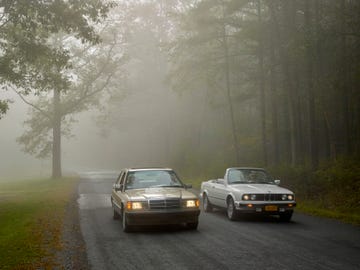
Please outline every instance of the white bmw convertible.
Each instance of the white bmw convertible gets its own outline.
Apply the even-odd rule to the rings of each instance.
[[[252,214],[275,215],[279,216],[281,221],[290,221],[296,204],[295,198],[295,194],[291,191],[285,188],[279,186],[281,180],[274,180],[264,169],[258,168],[235,167],[233,168],[228,168],[223,179],[215,179],[203,182],[202,181],[200,194],[203,199],[203,208],[206,213],[212,211],[213,207],[227,208],[227,215],[230,220],[234,220],[242,213]]]

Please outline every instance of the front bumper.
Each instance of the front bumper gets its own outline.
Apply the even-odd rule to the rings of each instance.
[[[126,217],[128,225],[166,225],[188,223],[194,223],[198,222],[198,218],[200,213],[200,209],[195,209],[191,210],[187,210],[157,211],[132,211],[126,212]]]
[[[292,212],[296,206],[296,202],[285,202],[287,203],[281,202],[256,202],[250,201],[246,202],[242,201],[239,201],[235,202],[235,209],[241,213],[257,213],[273,215],[279,214],[287,212]]]

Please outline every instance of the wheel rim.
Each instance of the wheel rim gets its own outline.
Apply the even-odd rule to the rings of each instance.
[[[122,223],[123,229],[126,229],[126,217],[124,212],[123,211],[122,218]]]
[[[203,201],[204,210],[207,210],[208,208],[208,200],[206,195],[204,195],[204,203]]]
[[[227,211],[229,219],[230,218],[233,216],[234,208],[233,202],[231,198],[229,201]]]

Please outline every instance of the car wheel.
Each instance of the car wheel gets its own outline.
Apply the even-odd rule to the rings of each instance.
[[[113,219],[116,220],[120,218],[120,215],[116,212],[115,207],[113,202],[113,198],[111,198],[111,203],[113,210]]]
[[[124,211],[122,214],[122,223],[123,231],[125,232],[129,232],[131,231],[131,227],[132,226],[128,225],[126,214]]]
[[[227,202],[227,215],[229,219],[233,221],[234,220],[236,220],[237,214],[237,213],[233,199],[230,197]]]
[[[289,222],[291,220],[293,212],[291,211],[283,213],[280,214],[280,221],[285,222]]]
[[[203,198],[203,210],[206,212],[211,212],[212,210],[212,206],[206,194],[207,193],[204,193]]]
[[[114,220],[118,220],[120,217],[120,215],[118,214],[114,208],[113,209],[113,218]]]
[[[187,224],[187,228],[192,230],[196,230],[198,226],[198,222],[192,222],[194,223],[189,223]]]

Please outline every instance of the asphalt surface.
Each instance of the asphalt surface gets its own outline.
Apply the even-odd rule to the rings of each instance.
[[[323,269],[360,270],[360,228],[331,220],[313,217],[295,213],[291,222],[287,223],[280,223],[276,217],[264,218],[249,218],[232,222],[228,220],[224,212],[219,210],[209,213],[201,212],[198,230],[193,231],[180,227],[147,227],[131,233],[123,233],[121,221],[112,219],[112,212],[110,200],[111,189],[114,180],[111,176],[105,179],[99,175],[88,174],[83,177],[78,189],[79,195],[78,203],[80,210],[80,222],[82,234],[85,241],[88,261],[91,269],[152,269],[156,270],[165,269],[262,269],[271,270],[292,269]]]

